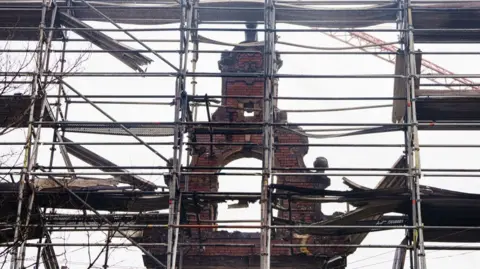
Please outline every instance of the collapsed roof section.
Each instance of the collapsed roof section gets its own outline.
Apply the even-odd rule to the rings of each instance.
[[[395,174],[407,168],[405,156],[401,156],[390,171],[391,175],[381,180],[374,190],[357,184],[345,178],[344,183],[352,189],[348,191],[336,191],[301,188],[283,185],[271,185],[272,189],[288,188],[289,196],[293,199],[301,200],[308,196],[315,195],[331,197],[337,197],[339,202],[347,202],[357,208],[353,211],[331,217],[324,221],[311,224],[316,226],[327,225],[333,226],[352,225],[375,225],[379,227],[385,222],[397,226],[405,225],[406,221],[405,217],[391,217],[384,214],[399,213],[405,216],[409,216],[411,209],[410,193],[407,187],[407,181],[405,176]],[[453,191],[426,186],[421,186],[423,222],[425,226],[425,240],[435,242],[477,242],[480,237],[480,231],[475,229],[458,232],[454,227],[466,226],[475,227],[479,225],[480,219],[476,213],[480,209],[478,203],[480,195]],[[57,180],[66,185],[71,191],[97,210],[137,212],[143,212],[164,209],[168,208],[169,193],[164,192],[135,191],[130,187],[118,187],[120,181],[112,179],[77,178],[77,179],[62,178]],[[65,187],[46,179],[39,178],[35,182],[35,187],[37,191],[37,203],[42,207],[48,207],[70,209],[84,209],[84,205],[80,202],[67,191],[62,191]],[[196,207],[200,204],[221,203],[231,200],[251,202],[258,200],[259,194],[252,194],[232,193],[227,195],[220,193],[184,193],[185,205]],[[318,229],[303,226],[295,229],[295,233],[324,236],[334,236],[349,235],[351,245],[360,245],[368,233],[386,229],[362,228],[355,229],[345,228],[326,228]],[[4,218],[3,222],[15,215],[18,187],[16,183],[0,183],[0,197],[3,202],[0,212]],[[276,218],[274,221],[275,225],[289,223],[287,220]],[[286,193],[275,193],[272,198],[280,198]],[[350,253],[354,252],[357,248],[351,247]],[[8,236],[0,233],[1,237]]]
[[[76,144],[67,144],[66,147],[68,153],[93,166],[98,167],[104,167],[99,169],[107,173],[109,172],[120,173],[125,173],[126,171],[117,167],[117,165],[95,153],[80,145]],[[119,176],[119,177],[122,182],[127,183],[131,185],[135,188],[138,188],[144,190],[153,190],[157,188],[156,185],[151,182],[136,175],[123,174]],[[74,142],[67,138],[63,137],[64,142]]]
[[[65,185],[75,194],[85,201],[96,210],[134,212],[143,212],[168,208],[168,193],[162,192],[148,192],[132,190],[130,187],[126,188],[119,187],[111,184],[111,180],[94,179],[69,179],[59,178],[58,181],[62,183],[68,181],[64,186],[51,186],[42,184],[43,188],[36,191],[36,196],[35,200],[39,207],[69,209],[88,209],[76,198],[69,192],[63,189]],[[0,196],[3,202],[0,211],[3,217],[14,216],[17,208],[17,204],[19,188],[19,183],[0,183]],[[44,179],[48,183],[52,181],[49,179]]]
[[[59,29],[53,33],[54,40],[62,40],[64,37],[61,27],[72,28],[74,32],[86,40],[108,52],[113,56],[131,68],[136,71],[143,72],[141,67],[153,62],[150,58],[144,56],[130,47],[122,44],[116,41],[112,38],[98,31],[94,31],[94,29],[82,21],[82,19],[68,14],[67,10],[66,1],[57,1],[58,9],[50,9],[45,17],[47,27],[52,26]],[[38,26],[41,20],[41,7],[42,1],[3,1],[0,4],[0,27],[5,28],[10,30],[0,32],[0,39],[5,40],[38,40]],[[52,25],[52,18],[56,18]],[[52,16],[54,11],[58,12]],[[28,29],[32,27],[36,29]]]
[[[126,170],[118,168],[117,165],[110,161],[65,137],[62,137],[63,142],[68,143],[64,145],[68,153],[92,166],[105,167],[100,169],[105,172],[122,173],[118,178],[122,183],[130,184],[134,188],[151,191],[157,189],[157,186],[153,183],[136,175],[129,175]],[[33,103],[30,95],[4,95],[0,97],[0,127],[8,127],[15,128],[28,126],[28,112],[30,107]],[[75,126],[71,129],[65,128],[69,132],[90,133],[100,133],[93,130],[104,130],[104,134],[115,134],[126,135],[127,133],[122,129],[118,127],[111,127],[107,126],[102,129],[94,128],[88,132],[90,130],[75,129]],[[138,131],[147,136],[156,135],[160,136],[170,133],[172,128],[156,129],[151,126],[146,130],[141,126],[132,128],[133,131]],[[34,105],[35,109],[34,114],[34,121],[40,121],[41,99],[36,99]],[[43,120],[47,122],[52,122],[53,115],[49,109],[44,115]],[[117,130],[117,133],[111,130]]]
[[[110,54],[134,70],[141,72],[143,72],[142,66],[150,64],[152,60],[135,51],[131,48],[116,41],[115,40],[99,31],[89,31],[75,30],[74,32],[83,38],[89,41],[100,48],[106,51],[110,51]],[[76,18],[64,12],[59,12],[58,19],[62,25],[68,28],[87,29],[89,30],[93,28]]]
[[[410,191],[407,186],[407,178],[403,176],[392,176],[385,177],[374,189],[361,186],[345,178],[343,182],[353,190],[349,191],[322,191],[310,189],[302,190],[296,190],[296,192],[303,192],[308,191],[312,194],[323,195],[330,197],[337,197],[339,202],[347,202],[356,207],[356,209],[321,222],[312,224],[317,226],[322,225],[338,226],[345,225],[358,225],[359,223],[372,222],[376,223],[385,218],[384,214],[397,213],[408,216],[411,212],[412,208]],[[426,227],[424,233],[426,241],[437,242],[479,242],[480,233],[477,229],[467,230],[459,230],[451,227],[469,226],[471,227],[480,225],[480,218],[476,213],[480,208],[478,202],[480,195],[453,191],[421,185],[420,189],[422,200],[422,216],[423,223]],[[363,228],[356,229],[344,228],[297,228],[296,232],[313,235],[334,236],[351,234],[351,244],[360,244],[369,232],[378,230]],[[395,173],[407,167],[405,155],[395,163],[390,173]],[[436,226],[431,229],[427,226]],[[398,226],[402,226],[402,220]],[[352,201],[348,200],[353,197]],[[299,195],[298,199],[302,199]]]

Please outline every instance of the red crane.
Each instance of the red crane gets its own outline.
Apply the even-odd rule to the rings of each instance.
[[[364,32],[349,32],[345,33],[331,32],[324,32],[324,34],[344,43],[358,48],[361,50],[368,52],[397,52],[399,48],[393,45],[395,43],[388,43],[376,37]],[[449,86],[443,86],[456,91],[463,90],[480,90],[480,87],[474,86],[474,82],[466,78],[460,78],[426,78],[429,80],[440,85],[462,85],[453,87]],[[431,74],[454,75],[454,73],[434,63],[424,59],[422,59],[420,74]],[[389,62],[395,64],[395,55],[391,54],[374,54],[374,56]]]

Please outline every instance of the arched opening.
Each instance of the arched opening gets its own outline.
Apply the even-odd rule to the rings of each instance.
[[[238,201],[229,201],[226,203],[220,203],[218,206],[218,211],[217,220],[219,220],[219,225],[252,226],[256,226],[260,225],[261,214],[261,210],[259,202],[244,204],[238,203]],[[220,175],[218,178],[219,187],[218,191],[222,192],[261,193],[261,175]],[[242,158],[231,162],[227,165],[225,167],[230,169],[223,169],[222,172],[239,174],[237,173],[260,173],[261,171],[253,168],[260,168],[262,164],[260,160],[253,158]],[[218,230],[233,232],[233,231],[248,232],[256,232],[261,229],[241,228],[219,228]],[[231,169],[236,167],[241,168],[252,168],[250,169]],[[227,224],[221,221],[232,221]],[[247,221],[255,221],[253,222],[245,222]]]

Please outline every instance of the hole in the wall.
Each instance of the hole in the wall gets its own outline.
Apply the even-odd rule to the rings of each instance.
[[[244,111],[244,117],[250,117],[254,116],[254,112],[253,111],[249,112],[248,111]]]
[[[254,104],[251,102],[249,102],[244,104],[244,117],[250,117],[254,116]]]
[[[239,201],[229,201],[226,203],[222,203],[218,204],[218,211],[217,220],[224,221],[238,221],[253,220],[256,222],[248,222],[250,223],[241,222],[223,223],[221,222],[217,225],[254,226],[259,226],[261,214],[259,202],[253,203],[248,203],[248,207],[245,208],[241,205],[237,205]],[[219,188],[219,192],[259,193],[261,189],[261,177],[257,175],[250,175],[246,176],[242,175],[220,175],[218,178]],[[241,167],[250,168],[256,168],[261,167],[261,161],[253,158],[244,158],[232,162],[225,166],[227,168]],[[245,173],[249,174],[259,172],[259,170],[241,169],[236,170],[232,169],[223,169],[222,172],[227,173]],[[233,232],[235,231],[246,232],[257,232],[261,229],[239,228],[219,228],[218,230]],[[235,204],[234,208],[228,208],[228,206],[233,204]]]
[[[279,216],[279,210],[277,209],[273,209],[272,211],[272,215],[276,217]]]

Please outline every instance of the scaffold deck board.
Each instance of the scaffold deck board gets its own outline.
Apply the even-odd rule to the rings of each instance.
[[[73,133],[97,134],[106,135],[131,136],[127,131],[120,127],[109,125],[100,124],[96,125],[92,124],[84,125],[80,124],[76,125],[71,124],[64,127],[65,131]],[[154,124],[137,124],[133,125],[125,124],[123,125],[132,133],[138,136],[145,137],[157,137],[174,136],[174,126],[161,126]]]

